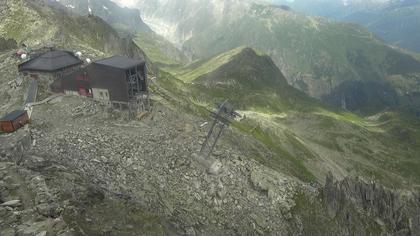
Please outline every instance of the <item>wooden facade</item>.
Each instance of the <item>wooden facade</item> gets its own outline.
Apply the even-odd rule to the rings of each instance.
[[[17,110],[8,114],[2,118],[0,120],[0,127],[2,131],[7,133],[11,133],[16,131],[31,121],[26,110]]]
[[[108,58],[95,62],[84,68],[55,81],[52,86],[51,86],[54,92],[63,92],[69,94],[75,94],[92,97],[97,100],[113,102],[122,102],[127,103],[133,99],[138,95],[142,93],[146,93],[148,89],[147,84],[146,63],[143,61],[136,60],[125,57],[117,56]]]
[[[83,68],[75,72],[74,70],[74,72],[67,75],[62,78],[57,78],[50,86],[53,92],[60,93],[67,93],[72,92],[70,93],[85,96],[92,97],[92,92],[90,80],[87,74],[87,68]]]

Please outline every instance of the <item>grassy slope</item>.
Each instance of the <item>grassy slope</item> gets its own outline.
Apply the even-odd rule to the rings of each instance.
[[[181,67],[177,66],[166,68],[172,74],[180,79],[185,82],[191,82],[199,77],[208,73],[228,62],[232,57],[236,55],[242,51],[243,47],[241,47],[224,53],[217,56],[206,61],[201,61],[192,64],[186,67]]]
[[[288,173],[305,181],[323,181],[324,175],[330,170],[338,176],[353,175],[360,175],[377,179],[391,186],[406,186],[420,183],[420,177],[416,170],[420,162],[416,155],[420,138],[415,128],[419,126],[414,117],[403,115],[404,113],[390,111],[374,119],[364,119],[354,114],[325,107],[284,83],[279,83],[277,88],[273,88],[273,84],[267,79],[272,76],[269,72],[266,78],[263,72],[271,69],[258,67],[262,70],[259,83],[267,86],[253,87],[248,86],[247,74],[241,73],[241,69],[253,65],[257,65],[265,58],[257,54],[243,53],[246,48],[238,48],[205,61],[200,61],[184,67],[166,67],[159,77],[159,83],[176,96],[195,106],[211,109],[214,103],[229,99],[247,118],[243,121],[234,123],[233,126],[263,143],[275,153],[278,158],[272,159],[256,155],[255,159],[272,168],[281,171],[286,167]],[[204,116],[209,116],[203,109],[194,109]],[[273,74],[279,72],[278,77],[284,79],[280,72],[274,70]],[[226,83],[226,81],[236,81],[239,83]],[[221,76],[227,72],[229,76]],[[216,81],[216,85],[208,81]],[[248,61],[242,58],[248,56]]]
[[[25,1],[20,0],[16,1],[6,1],[6,5],[7,11],[3,11],[1,16],[0,33],[2,37],[14,39],[18,42],[26,42],[31,45],[39,44],[39,43],[47,41],[55,34],[58,29],[55,25],[50,25],[47,19],[43,18],[35,11],[26,4]]]

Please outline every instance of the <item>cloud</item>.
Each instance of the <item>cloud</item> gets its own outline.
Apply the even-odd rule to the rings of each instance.
[[[127,7],[135,7],[135,6],[137,2],[137,0],[111,0],[122,6]]]

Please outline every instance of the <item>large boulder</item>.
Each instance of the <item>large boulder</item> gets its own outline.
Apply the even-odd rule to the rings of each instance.
[[[6,39],[2,37],[0,37],[0,52],[3,51],[5,51],[17,48],[17,44],[15,40],[11,39]]]

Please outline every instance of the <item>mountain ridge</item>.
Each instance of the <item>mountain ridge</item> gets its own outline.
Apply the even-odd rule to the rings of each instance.
[[[79,0],[61,0],[57,2],[58,2],[71,11],[79,14],[83,16],[86,16],[90,14],[98,16],[107,22],[116,29],[121,31],[136,32],[145,32],[150,33],[151,29],[145,24],[141,18],[139,10],[125,7],[121,7],[112,1],[91,0],[87,1]],[[52,2],[56,2],[55,0],[49,0]]]
[[[192,58],[205,59],[240,46],[245,45],[256,49],[272,57],[276,64],[285,75],[289,83],[310,95],[320,99],[325,95],[331,94],[340,84],[349,80],[353,81],[360,80],[384,80],[388,76],[399,74],[403,75],[420,72],[420,62],[409,54],[388,46],[380,39],[361,26],[331,21],[324,18],[310,16],[265,4],[226,2],[221,0],[214,4],[207,2],[212,8],[206,11],[203,7],[195,9],[187,4],[186,0],[180,6],[174,1],[168,1],[157,10],[153,10],[153,6],[160,6],[151,4],[147,7],[148,2],[140,2],[143,8],[142,15],[146,18],[151,18],[162,25],[169,24],[164,19],[179,19],[179,22],[167,26],[171,28],[170,32],[182,45],[183,51]],[[395,70],[397,63],[412,66],[401,71]],[[182,6],[182,18],[177,11],[172,16],[170,11]],[[225,14],[224,9],[237,9]]]
[[[419,26],[419,21],[418,17],[420,10],[420,1],[414,0],[376,1],[348,1],[347,5],[337,0],[303,1],[297,0],[293,2],[281,0],[274,2],[278,4],[285,4],[298,11],[304,12],[308,14],[323,16],[340,21],[357,23],[364,26],[382,38],[388,43],[392,45],[416,52],[420,52],[420,44],[418,43],[420,36],[416,33]]]
[[[53,0],[50,0],[52,4],[61,4],[65,9],[81,16],[96,16],[107,22],[109,24],[123,37],[133,38],[135,43],[143,49],[149,55],[149,59],[155,63],[171,64],[184,63],[188,61],[183,53],[162,37],[153,32],[148,25],[145,24],[141,17],[140,12],[138,9],[122,7],[113,1],[109,0],[94,0],[90,1],[78,0],[62,0],[57,2]]]

